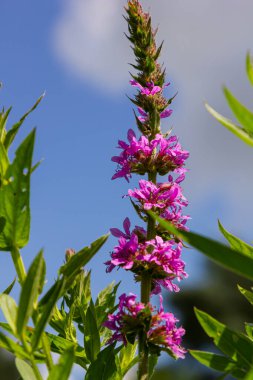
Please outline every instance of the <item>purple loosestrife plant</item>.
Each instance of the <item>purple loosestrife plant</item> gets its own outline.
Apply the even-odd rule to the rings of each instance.
[[[131,43],[137,61],[133,66],[137,73],[133,75],[130,84],[138,90],[131,102],[137,107],[138,112],[134,111],[136,123],[140,134],[140,137],[130,128],[127,134],[128,142],[119,140],[118,147],[121,151],[118,156],[111,157],[117,164],[116,172],[111,179],[124,178],[129,182],[133,174],[146,175],[148,179],[140,179],[138,188],[128,190],[127,195],[141,219],[145,223],[145,227],[136,226],[131,232],[130,220],[126,218],[123,223],[124,231],[115,228],[111,228],[111,233],[118,238],[118,243],[113,249],[110,259],[106,263],[108,273],[117,267],[133,272],[135,281],[139,281],[141,288],[141,300],[137,303],[137,296],[133,294],[128,295],[124,294],[119,297],[118,311],[108,315],[108,320],[103,324],[113,332],[108,344],[122,341],[124,345],[132,344],[138,339],[139,349],[139,362],[138,379],[144,380],[150,377],[149,359],[153,356],[158,357],[161,351],[165,351],[175,358],[183,358],[186,351],[181,345],[184,329],[176,326],[178,321],[173,314],[164,312],[161,294],[162,288],[172,291],[180,291],[177,282],[186,277],[185,266],[181,258],[182,242],[160,228],[150,215],[149,210],[169,221],[178,228],[185,230],[189,216],[184,215],[184,208],[188,203],[182,192],[181,183],[184,179],[186,170],[183,166],[190,153],[182,149],[177,137],[169,133],[163,134],[161,128],[161,120],[170,116],[172,112],[170,105],[174,97],[168,99],[163,95],[170,83],[165,83],[165,71],[158,62],[162,46],[157,47],[155,40],[156,30],[152,29],[150,15],[143,12],[142,7],[138,0],[129,0],[126,8],[128,28],[129,33],[127,37]],[[152,306],[150,296],[160,294],[160,306],[159,310]],[[157,175],[166,176],[167,180],[163,182],[157,181]]]

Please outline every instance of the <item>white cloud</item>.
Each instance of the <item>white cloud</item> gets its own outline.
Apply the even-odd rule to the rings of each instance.
[[[242,225],[251,218],[247,205],[239,200],[251,198],[253,178],[245,174],[252,172],[252,151],[213,120],[204,109],[202,100],[207,99],[217,110],[229,114],[228,107],[224,112],[225,102],[220,88],[224,80],[241,100],[247,103],[247,98],[250,94],[244,71],[244,60],[246,52],[250,47],[253,51],[252,43],[253,27],[252,21],[253,7],[253,0],[173,0],[163,0],[157,1],[143,0],[143,7],[151,10],[154,25],[159,25],[158,37],[165,40],[162,58],[167,68],[169,80],[172,80],[179,92],[175,105],[175,116],[169,121],[176,125],[175,131],[180,136],[184,146],[191,150],[191,173],[186,184],[195,198],[191,201],[197,205],[197,200],[211,195],[212,192],[225,194],[233,207],[235,220],[240,215]],[[125,1],[117,0],[73,0],[64,2],[58,19],[53,30],[53,47],[60,61],[70,70],[82,80],[108,92],[122,93],[127,85],[129,76],[127,62],[133,61],[129,44],[123,34],[126,29],[126,24],[122,17]]]

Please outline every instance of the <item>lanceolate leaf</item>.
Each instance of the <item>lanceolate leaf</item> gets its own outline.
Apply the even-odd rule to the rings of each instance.
[[[0,306],[4,315],[12,330],[12,332],[15,336],[16,332],[16,327],[17,311],[17,307],[16,303],[13,298],[6,294],[1,294],[0,297]]]
[[[235,124],[230,120],[226,118],[213,109],[212,107],[207,104],[205,104],[207,111],[218,121],[230,131],[242,140],[249,145],[253,147],[253,137],[252,137],[245,131],[242,128]]]
[[[23,285],[20,297],[18,312],[17,323],[17,333],[21,336],[23,332],[25,327],[27,324],[30,317],[32,316],[34,308],[34,304],[37,300],[39,294],[41,283],[41,279],[44,273],[44,262],[43,253],[41,250],[37,256],[36,256],[29,269],[27,276]]]
[[[22,377],[23,380],[36,380],[36,377],[32,368],[27,362],[21,359],[17,358],[16,357],[15,362],[16,366],[18,370],[18,371]]]
[[[9,165],[9,161],[6,150],[5,149],[1,141],[0,142],[0,188],[2,185],[3,179],[7,170],[7,169]]]
[[[245,323],[245,330],[248,337],[253,341],[253,324],[251,323]]]
[[[134,365],[138,362],[139,358],[140,357],[136,356],[137,348],[137,343],[136,341],[133,345],[128,343],[126,346],[124,346],[120,352],[119,357],[119,362],[121,370],[122,375],[125,376],[125,375],[132,367]]]
[[[253,113],[249,110],[236,99],[230,91],[226,88],[224,88],[224,93],[230,107],[239,122],[245,130],[247,132],[251,135],[251,138],[253,135]]]
[[[231,248],[236,250],[241,253],[252,258],[253,260],[253,246],[250,245],[230,233],[224,228],[220,222],[219,220],[218,222],[220,231],[228,241],[230,244]]]
[[[222,372],[231,372],[236,366],[236,362],[235,362],[231,360],[227,357],[209,352],[194,350],[190,350],[190,354],[202,364],[208,367],[216,370]]]
[[[251,57],[249,52],[247,53],[246,62],[246,69],[248,77],[249,80],[252,85],[253,85],[253,62],[252,57]]]
[[[92,308],[92,300],[91,303],[87,310],[85,317],[84,326],[84,342],[86,355],[88,359],[92,362],[95,361],[100,350],[100,337],[98,329],[96,317],[94,309],[94,305]]]
[[[0,217],[7,219],[3,230],[0,234],[0,250],[5,250],[10,251],[12,247],[21,248],[25,246],[29,240],[30,226],[30,207],[29,203],[30,185],[30,178],[32,163],[32,158],[35,135],[35,130],[33,130],[17,149],[15,158],[13,163],[9,166],[5,176],[9,183],[0,189]]]
[[[253,292],[245,289],[238,285],[238,288],[239,290],[252,305],[253,305]]]
[[[170,223],[157,216],[153,212],[149,212],[159,223],[163,228],[194,247],[203,253],[208,257],[213,260],[217,263],[229,269],[242,276],[253,280],[253,272],[252,268],[253,264],[253,259],[238,252],[216,241],[194,233],[180,230],[178,230]]]
[[[104,350],[99,353],[97,359],[90,366],[86,374],[85,379],[86,380],[121,380],[121,377],[117,373],[117,369],[115,361],[115,357],[116,353],[114,349],[114,345],[107,346]]]
[[[7,336],[5,336],[0,330],[0,347],[12,353],[16,356],[27,359],[31,358],[30,357],[20,345]]]
[[[3,294],[8,294],[6,295],[10,294],[10,293],[14,286],[16,281],[16,277],[11,284],[3,291]]]
[[[44,94],[43,93],[29,111],[25,113],[19,121],[13,125],[13,126],[7,133],[4,141],[4,145],[7,151],[13,141],[18,131],[28,115],[35,109],[43,98],[44,96]]]
[[[61,356],[58,363],[54,366],[50,372],[47,380],[68,380],[71,372],[72,367],[74,363],[75,353],[74,347],[71,347],[65,351]]]
[[[215,344],[218,348],[232,359],[242,366],[249,368],[253,366],[253,348],[252,341],[245,335],[236,332],[229,329],[223,324],[218,321],[206,313],[195,308],[195,313],[199,322],[206,333],[213,339]]]

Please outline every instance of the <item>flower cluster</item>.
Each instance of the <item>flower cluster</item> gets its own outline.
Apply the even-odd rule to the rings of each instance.
[[[112,343],[115,341],[123,342],[125,344],[133,342],[140,331],[146,331],[146,344],[150,347],[151,351],[155,347],[164,348],[171,351],[172,356],[179,358],[184,358],[185,350],[181,345],[182,336],[185,334],[185,330],[181,327],[177,328],[176,324],[178,321],[172,313],[165,313],[162,304],[162,297],[160,297],[160,307],[157,311],[150,303],[146,305],[140,302],[136,302],[136,295],[132,294],[122,294],[119,298],[118,312],[115,314],[109,314],[108,319],[103,325],[113,331],[113,334],[108,343]]]
[[[131,85],[137,89],[137,93],[132,101],[137,108],[139,116],[135,114],[137,126],[141,134],[139,138],[131,128],[128,132],[127,141],[118,140],[118,146],[121,150],[120,155],[112,157],[112,161],[117,163],[117,170],[111,179],[124,178],[129,182],[133,174],[147,175],[148,179],[140,179],[138,188],[130,189],[124,197],[128,197],[142,220],[147,224],[145,228],[136,225],[131,231],[130,219],[126,218],[123,223],[123,231],[116,228],[111,229],[112,235],[118,238],[118,243],[112,250],[110,259],[106,263],[106,271],[110,272],[115,268],[121,268],[133,272],[135,280],[141,283],[141,302],[136,302],[137,296],[132,294],[120,296],[118,310],[115,314],[110,314],[104,325],[113,332],[108,344],[119,341],[125,344],[134,342],[136,338],[141,340],[140,347],[148,346],[149,350],[158,354],[162,350],[169,352],[173,357],[180,358],[184,357],[185,350],[181,346],[181,341],[185,329],[176,327],[177,320],[172,313],[165,313],[162,305],[161,292],[162,288],[177,292],[179,288],[176,282],[186,278],[185,265],[181,258],[183,243],[161,228],[150,216],[150,211],[172,223],[176,227],[180,229],[187,229],[186,224],[189,216],[184,214],[184,208],[189,204],[183,193],[181,184],[185,177],[186,170],[184,166],[189,153],[181,148],[177,137],[169,133],[163,134],[161,130],[161,119],[169,117],[172,113],[170,105],[174,97],[166,99],[163,93],[164,89],[168,87],[170,83],[165,83],[165,73],[157,61],[161,50],[161,46],[157,48],[155,41],[155,32],[152,28],[149,14],[144,13],[138,0],[128,0],[127,15],[129,34],[136,60],[137,75],[132,75]],[[160,294],[160,307],[157,311],[150,303],[150,295]],[[168,176],[166,182],[157,182],[157,175]]]

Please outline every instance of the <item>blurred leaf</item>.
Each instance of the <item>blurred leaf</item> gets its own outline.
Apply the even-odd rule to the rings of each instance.
[[[213,109],[212,107],[207,104],[205,104],[205,106],[208,112],[218,121],[230,131],[246,143],[251,146],[253,146],[253,138],[249,136],[250,135],[246,132],[240,127],[236,125],[230,120],[226,118]]]
[[[6,178],[10,182],[0,190],[0,217],[4,217],[6,221],[5,227],[0,235],[0,250],[11,251],[12,247],[21,248],[25,246],[29,240],[30,226],[30,207],[29,203],[30,193],[30,178],[32,162],[32,158],[35,135],[35,130],[33,130],[20,145],[16,152],[15,158],[13,162],[9,167],[6,174]]]
[[[253,305],[253,292],[250,291],[245,289],[238,285],[238,288],[241,293],[242,294],[243,294],[246,299]]]
[[[251,370],[250,370],[244,379],[245,380],[252,380],[253,378],[253,369]]]
[[[253,62],[252,58],[250,54],[250,52],[248,52],[246,58],[246,69],[248,77],[248,78],[251,84],[253,85]],[[253,376],[252,377],[253,379]]]
[[[108,234],[101,237],[95,241],[89,246],[84,248],[80,251],[71,257],[68,262],[61,267],[59,273],[66,277],[68,279],[73,279],[80,271],[92,258],[107,240],[109,235]]]
[[[220,222],[219,220],[218,222],[219,228],[221,232],[230,244],[231,248],[243,254],[252,258],[253,258],[253,247],[230,233],[224,228]]]
[[[251,323],[245,323],[245,329],[248,337],[252,340],[253,340],[253,324]]]
[[[36,380],[36,377],[32,368],[28,363],[21,359],[17,358],[16,357],[15,362],[16,366],[19,372],[22,377],[23,380]]]
[[[135,356],[137,351],[137,347],[138,345],[137,340],[133,345],[128,343],[127,345],[122,348],[119,354],[119,361],[122,375],[125,376],[126,373],[139,361],[139,357],[137,356]]]
[[[39,294],[41,279],[43,275],[44,263],[43,253],[44,252],[40,251],[33,261],[30,267],[26,278],[22,288],[20,298],[18,311],[17,322],[17,331],[20,336],[22,335],[25,327],[28,322],[29,318],[32,316],[34,308],[34,304],[37,300]]]
[[[94,307],[92,300],[91,299],[90,305],[87,310],[85,317],[84,326],[84,343],[86,355],[88,359],[92,362],[94,362],[95,361],[100,350],[100,337]]]
[[[6,123],[9,115],[12,108],[11,106],[7,111],[4,111],[0,112],[0,140],[3,144],[6,134]],[[0,89],[1,87],[1,82],[0,84]]]
[[[15,284],[16,280],[16,277],[12,282],[3,292],[3,294],[8,294],[6,295],[10,294],[11,291]]]
[[[227,101],[230,107],[240,124],[242,125],[246,132],[252,136],[253,132],[253,113],[249,110],[235,98],[231,92],[225,87],[224,89],[224,93]]]
[[[1,347],[14,354],[15,356],[27,359],[31,358],[30,357],[30,355],[26,353],[24,349],[17,343],[15,342],[10,338],[6,336],[0,331],[0,347]]]
[[[208,352],[195,350],[189,350],[190,354],[197,360],[202,364],[208,367],[216,370],[222,372],[229,372],[236,367],[236,363],[227,357]]]
[[[242,276],[253,280],[253,269],[252,271],[253,260],[249,257],[244,255],[237,251],[233,250],[219,242],[194,233],[181,230],[177,230],[172,224],[164,220],[153,213],[149,211],[149,214],[153,216],[159,223],[162,227],[179,238],[182,239],[203,253],[208,257],[213,260],[217,263],[229,269]]]
[[[253,366],[253,345],[249,338],[245,334],[238,333],[229,329],[223,324],[213,318],[206,313],[195,308],[195,313],[200,324],[209,337],[213,339],[216,346],[233,360],[236,361],[238,366],[243,367],[249,368]]]
[[[100,352],[97,357],[96,361],[93,362],[90,366],[86,374],[85,379],[86,380],[121,380],[121,376],[117,373],[117,369],[115,361],[115,356],[118,350],[114,350],[114,345],[110,345]]]
[[[40,311],[40,315],[39,319],[37,319],[34,331],[32,338],[32,346],[34,350],[37,346],[45,328],[50,318],[57,301],[61,293],[64,283],[62,282],[56,282],[56,286],[48,302]]]
[[[48,378],[48,380],[68,380],[71,372],[72,367],[74,363],[74,357],[75,351],[74,347],[69,347],[60,357],[59,362],[55,365],[54,366],[50,372]]]
[[[16,303],[13,298],[6,294],[1,294],[0,297],[0,306],[4,315],[6,319],[6,320],[10,326],[13,333],[16,334],[16,329],[17,311],[17,307]]]
[[[0,217],[0,234],[1,234],[4,228],[6,223],[6,219],[4,217]]]
[[[35,110],[38,105],[43,98],[45,94],[42,94],[36,102],[29,111],[25,113],[19,121],[20,122],[15,123],[12,127],[7,133],[4,141],[4,145],[6,149],[7,151],[13,141],[19,129],[25,120],[28,115],[34,110]]]
[[[154,354],[153,354],[149,356],[149,379],[153,379],[152,378],[154,374],[156,365],[157,365],[158,359],[158,355]]]

